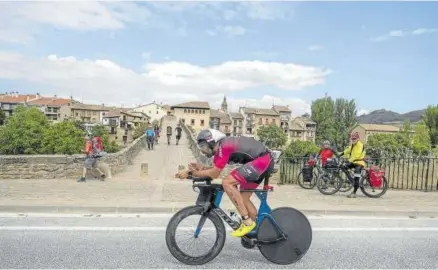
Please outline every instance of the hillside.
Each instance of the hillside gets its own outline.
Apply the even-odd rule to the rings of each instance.
[[[382,109],[378,110],[372,112],[368,114],[359,116],[358,119],[359,123],[368,124],[377,124],[392,123],[390,124],[398,123],[402,123],[406,119],[413,123],[417,122],[421,120],[425,110],[417,110],[409,112],[404,114],[400,114],[392,111]]]

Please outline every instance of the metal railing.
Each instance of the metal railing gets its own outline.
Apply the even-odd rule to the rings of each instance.
[[[393,189],[418,190],[427,191],[438,191],[438,158],[412,157],[410,158],[383,158],[370,160],[374,163],[385,170],[385,176],[389,183],[389,187]],[[288,158],[284,157],[281,161],[280,168],[280,179],[279,183],[284,184],[296,184],[298,174],[300,173],[303,166],[307,161],[309,157],[296,157]]]

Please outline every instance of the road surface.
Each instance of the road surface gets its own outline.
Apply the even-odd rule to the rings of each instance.
[[[301,261],[289,266],[280,266],[269,263],[257,249],[247,250],[241,247],[239,240],[228,236],[225,247],[217,258],[208,264],[200,267],[192,267],[184,265],[172,257],[168,251],[164,239],[164,233],[170,214],[158,214],[85,216],[81,215],[39,214],[20,216],[16,214],[0,214],[0,268],[138,268],[216,268],[227,269],[231,268],[284,269],[298,268],[303,269],[349,268],[364,269],[371,268],[438,269],[438,219],[430,218],[401,218],[330,216],[309,217],[314,230],[312,247]]]

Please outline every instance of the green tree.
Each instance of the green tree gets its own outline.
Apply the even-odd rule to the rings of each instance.
[[[398,140],[401,141],[402,145],[406,147],[411,148],[412,143],[410,142],[412,141],[411,132],[412,130],[410,121],[407,118],[404,122],[403,126],[400,131],[400,132],[397,137],[398,137]]]
[[[425,113],[423,117],[424,122],[428,129],[432,146],[436,146],[438,143],[438,106],[428,106]]]
[[[262,126],[258,128],[257,133],[258,136],[260,141],[262,142],[267,146],[271,148],[278,148],[284,145],[287,141],[287,136],[281,128],[276,125],[272,123],[271,125],[266,126]]]
[[[426,125],[423,122],[418,124],[415,127],[415,134],[413,137],[413,143],[412,147],[415,154],[422,155],[427,155],[431,149],[430,135]]]
[[[296,140],[298,141],[292,141],[287,147],[285,151],[285,156],[288,157],[299,157],[306,156],[310,154],[314,154],[319,152],[320,148],[314,143],[310,141],[300,141]]]
[[[0,109],[0,126],[4,124],[6,119],[6,116],[3,110]]]
[[[367,154],[373,157],[380,157],[383,155],[397,156],[403,153],[408,149],[403,144],[402,137],[398,134],[375,134],[368,137],[367,145],[366,148]]]
[[[95,125],[94,127],[93,125],[92,132],[91,130],[93,136],[100,136],[102,139],[103,146],[105,151],[109,153],[113,153],[118,151],[120,150],[120,146],[114,141],[110,141],[109,137],[109,133],[105,126],[101,125]]]
[[[331,142],[335,141],[336,135],[335,116],[335,112],[334,103],[331,97],[325,97],[316,100],[312,102],[311,109],[311,119],[317,123],[316,138],[316,143],[318,144],[322,143],[322,141],[326,140],[330,140]]]
[[[148,125],[147,123],[141,123],[136,127],[134,128],[133,133],[133,138],[136,139],[142,136],[144,133]]]
[[[47,119],[43,113],[37,108],[31,107],[17,106],[13,115],[9,117],[5,124],[0,137],[0,153],[5,154],[36,154],[41,153],[42,149],[41,146],[43,138],[44,132],[47,128],[49,124]]]
[[[80,153],[84,146],[84,138],[85,134],[83,130],[77,128],[75,124],[71,122],[59,122],[61,123],[56,123],[48,127],[44,132],[42,144],[42,149],[45,154],[68,154],[66,155],[76,154]]]

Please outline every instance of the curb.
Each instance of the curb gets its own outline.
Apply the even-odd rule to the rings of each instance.
[[[17,213],[21,214],[26,213],[42,213],[75,214],[135,214],[158,213],[169,213],[167,214],[175,213],[186,206],[178,207],[117,207],[69,206],[31,206],[9,205],[0,206],[0,213]],[[353,216],[368,216],[391,217],[430,218],[438,218],[438,211],[434,212],[430,211],[390,211],[386,210],[376,211],[329,210],[324,210],[298,209],[306,215],[317,216],[330,215]],[[236,211],[234,209],[223,209],[226,210]]]

